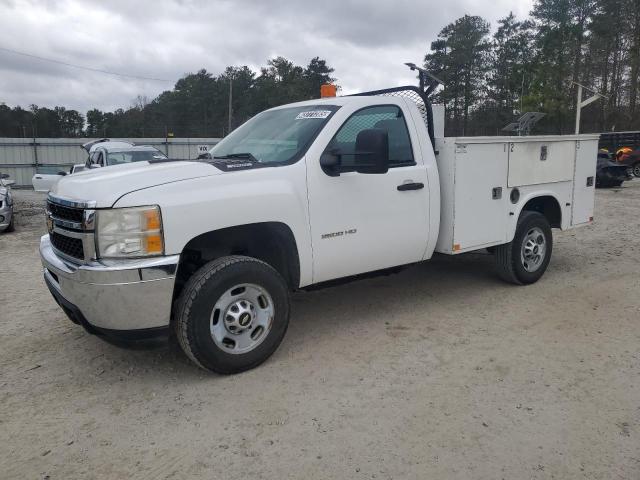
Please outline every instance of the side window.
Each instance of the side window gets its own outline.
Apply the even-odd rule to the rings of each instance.
[[[104,166],[103,161],[103,157],[102,152],[98,151],[97,151],[93,153],[92,153],[89,158],[86,164],[88,169],[91,165],[97,165]]]
[[[118,165],[131,162],[131,154],[123,152],[117,152],[113,153],[109,153],[107,156],[109,165]]]
[[[354,162],[355,144],[358,133],[366,129],[377,128],[386,130],[389,138],[389,168],[415,164],[408,129],[401,109],[396,106],[376,106],[365,108],[354,113],[342,126],[328,145],[326,150],[338,149],[342,154],[342,165],[349,166]]]

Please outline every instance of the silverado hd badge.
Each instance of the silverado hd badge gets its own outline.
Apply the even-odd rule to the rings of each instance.
[[[335,232],[324,234],[321,235],[321,239],[335,238],[347,235],[355,234],[357,231],[357,229],[350,229],[348,230],[347,230]]]

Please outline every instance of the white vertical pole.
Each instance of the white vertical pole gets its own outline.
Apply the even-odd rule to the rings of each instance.
[[[576,107],[576,115],[575,134],[577,135],[579,134],[582,103],[582,85],[578,85],[578,89]]]
[[[229,99],[228,112],[228,130],[227,134],[231,133],[232,125],[232,79],[230,75],[229,80],[229,96],[228,101]]]

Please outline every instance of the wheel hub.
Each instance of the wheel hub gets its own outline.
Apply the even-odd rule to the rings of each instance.
[[[238,354],[246,353],[254,349],[264,341],[271,329],[275,312],[275,307],[272,299],[267,290],[260,285],[246,283],[233,286],[221,295],[216,302],[213,308],[210,319],[210,333],[215,344],[227,353]]]
[[[521,253],[521,260],[524,267],[527,272],[534,272],[539,269],[545,259],[546,253],[546,237],[540,228],[536,227],[528,231],[523,241]]]
[[[227,309],[224,315],[224,323],[228,332],[234,334],[239,334],[251,327],[255,317],[255,307],[249,300],[242,299],[232,303]]]

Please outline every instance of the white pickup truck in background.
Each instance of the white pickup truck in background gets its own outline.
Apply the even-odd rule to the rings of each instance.
[[[150,145],[136,145],[125,141],[103,138],[85,143],[80,147],[87,152],[88,156],[85,163],[73,165],[68,172],[62,171],[56,166],[40,165],[36,173],[32,178],[32,184],[36,192],[48,192],[63,176],[76,174],[85,170],[103,167],[109,167],[141,161],[167,159],[166,155]]]
[[[78,173],[86,168],[85,164],[75,164],[70,169],[68,173],[62,170],[57,166],[48,166],[46,165],[38,167],[36,172],[32,178],[32,184],[35,192],[49,192],[54,185],[64,176]]]
[[[51,190],[47,205],[48,234],[42,238],[40,249],[47,286],[68,316],[94,334],[139,339],[173,330],[187,355],[201,367],[221,373],[239,372],[259,365],[277,349],[288,327],[290,292],[328,281],[428,260],[436,252],[453,255],[486,248],[494,253],[499,276],[516,284],[532,284],[544,274],[552,255],[552,228],[568,229],[592,222],[597,135],[572,136],[444,138],[441,109],[434,114],[423,81],[420,88],[406,87],[279,106],[255,116],[210,150],[210,159],[194,161],[159,160],[125,165],[112,170],[65,177]]]

